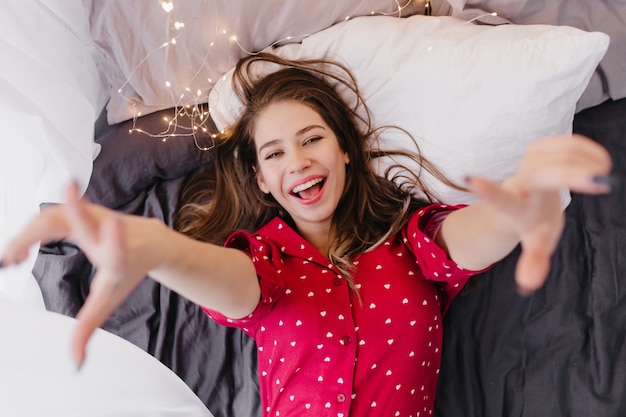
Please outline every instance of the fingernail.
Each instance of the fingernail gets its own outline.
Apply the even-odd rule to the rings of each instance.
[[[85,360],[85,356],[82,356],[82,358],[74,358],[74,363],[76,372],[80,372],[82,370]]]
[[[4,268],[4,262],[1,258],[0,260],[0,269],[3,268]]]
[[[613,176],[607,176],[599,175],[593,177],[592,181],[597,184],[602,185],[608,186],[611,190],[617,187],[619,183],[617,179]]]
[[[526,289],[523,288],[518,286],[517,289],[517,293],[522,297],[528,297],[533,294],[533,291]]]

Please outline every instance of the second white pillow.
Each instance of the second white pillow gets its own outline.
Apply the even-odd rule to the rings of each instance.
[[[591,33],[565,26],[529,25],[479,26],[451,17],[414,16],[402,19],[377,16],[352,19],[310,36],[301,43],[267,50],[289,58],[327,58],[345,63],[353,72],[377,125],[392,125],[401,127],[412,133],[418,141],[422,155],[436,164],[451,180],[461,183],[467,175],[480,174],[499,181],[513,174],[527,145],[532,141],[547,136],[571,133],[576,103],[608,46],[610,37],[598,32]],[[211,114],[218,128],[224,129],[235,121],[242,107],[231,88],[232,70],[215,85],[210,95]],[[472,195],[452,189],[427,174],[425,180],[444,203],[470,203],[476,200]],[[414,148],[404,133],[392,129],[383,134],[381,148]],[[258,65],[259,71],[270,71],[275,67]]]

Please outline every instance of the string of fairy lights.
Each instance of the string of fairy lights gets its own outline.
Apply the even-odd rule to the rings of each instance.
[[[151,132],[140,128],[142,112],[138,111],[134,113],[129,134],[138,133],[164,141],[179,137],[192,137],[196,147],[204,152],[214,148],[214,140],[217,135],[211,120],[208,99],[209,90],[214,84],[214,80],[210,77],[206,77],[207,88],[193,90],[188,86],[177,86],[179,91],[183,91],[175,96],[173,85],[169,80],[164,80],[163,85],[169,91],[175,102],[174,106],[169,115],[163,116],[164,129],[159,132]],[[175,47],[186,28],[185,22],[174,19],[172,13],[176,7],[175,2],[171,0],[157,0],[167,18],[166,36],[168,40],[155,49],[149,52],[130,72],[126,80],[118,90],[118,94],[134,108],[136,101],[124,95],[123,92],[136,72],[149,60],[152,55],[164,49]],[[192,80],[199,79],[203,71],[203,67],[209,60],[212,48],[219,42],[227,42],[229,46],[233,46],[240,49],[245,55],[253,55],[259,52],[249,50],[241,44],[237,34],[229,34],[227,30],[220,29],[216,22],[214,39],[209,41],[207,51],[200,65],[192,76]],[[392,15],[401,18],[405,9],[411,5],[415,0],[395,0],[395,11],[389,12],[371,10],[369,15]],[[311,34],[305,33],[286,36],[273,42],[270,47],[292,42],[298,42]],[[349,20],[358,14],[366,0],[362,0],[343,20]],[[431,15],[432,9],[430,1],[424,1],[424,14]],[[482,17],[474,17],[470,22]],[[496,16],[496,12],[489,15]]]

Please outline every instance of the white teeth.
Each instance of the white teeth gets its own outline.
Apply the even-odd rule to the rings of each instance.
[[[323,181],[323,179],[322,178],[318,178],[309,181],[305,183],[299,185],[293,188],[292,193],[296,194],[317,184]]]

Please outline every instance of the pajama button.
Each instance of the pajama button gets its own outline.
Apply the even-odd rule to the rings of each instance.
[[[338,286],[342,285],[343,280],[341,278],[337,277],[334,279],[334,283],[337,287]]]
[[[342,393],[341,393],[337,395],[337,401],[341,403],[346,401],[346,396]]]
[[[341,339],[341,343],[342,345],[346,345],[350,344],[352,340],[350,336],[346,336]]]

